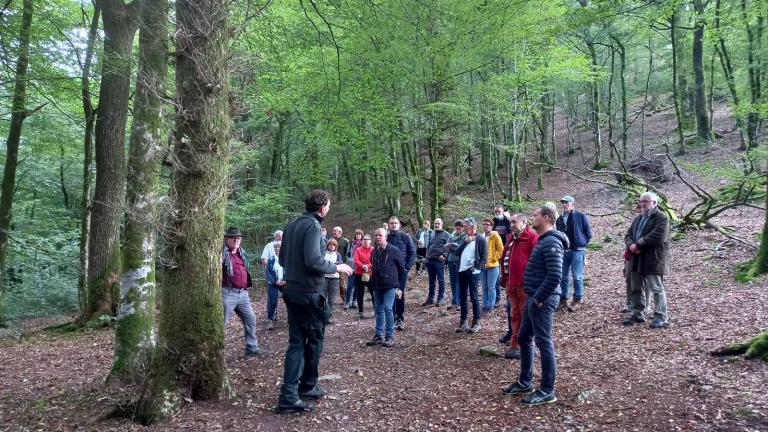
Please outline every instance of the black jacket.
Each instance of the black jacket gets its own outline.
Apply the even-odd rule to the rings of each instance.
[[[451,235],[447,232],[443,230],[431,232],[429,239],[429,243],[426,255],[427,258],[437,260],[441,256],[447,256],[448,252],[445,247],[451,240]]]
[[[389,243],[383,248],[376,248],[371,252],[372,270],[373,271],[371,288],[384,290],[386,289],[399,288],[399,273],[405,271],[405,265],[402,254],[398,248]]]
[[[530,256],[524,272],[523,283],[524,291],[528,296],[532,296],[538,301],[543,303],[553,294],[561,294],[560,285],[562,271],[564,252],[569,246],[568,238],[564,233],[553,229],[541,235]]]
[[[319,292],[325,285],[324,275],[337,272],[336,264],[324,260],[324,246],[325,242],[321,234],[321,218],[315,213],[307,212],[288,223],[284,230],[282,243],[279,256],[280,265],[284,268],[285,291]]]
[[[571,250],[584,250],[592,237],[591,226],[587,217],[585,214],[575,210],[573,210],[568,217],[566,225],[564,215],[560,215],[556,221],[556,229],[566,234],[568,238]]]
[[[634,240],[634,233],[642,215],[636,216],[625,236],[625,244],[627,248],[635,242],[640,250],[640,254],[631,254],[629,265],[630,271],[648,274],[658,274],[663,275],[669,273],[669,264],[668,255],[670,243],[670,230],[668,216],[658,208],[648,213],[646,222],[637,240]]]

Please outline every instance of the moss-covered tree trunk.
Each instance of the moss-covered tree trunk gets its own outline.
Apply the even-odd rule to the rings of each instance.
[[[227,15],[228,3],[223,0],[177,0],[176,5],[176,82],[178,107],[170,198],[172,207],[167,225],[166,244],[166,259],[173,264],[165,272],[160,301],[162,305],[158,329],[158,341],[136,411],[136,417],[145,423],[151,423],[173,414],[180,409],[184,397],[200,400],[219,399],[229,394],[224,355],[223,311],[220,297],[221,269],[220,261],[227,189],[227,158],[230,121],[228,100],[227,43]]]
[[[5,326],[5,318],[3,314],[3,299],[2,294],[4,287],[3,281],[8,248],[9,233],[11,225],[13,200],[16,182],[16,172],[18,161],[18,155],[23,122],[28,115],[26,108],[26,93],[27,73],[29,61],[29,48],[33,11],[33,0],[23,0],[22,22],[20,27],[14,91],[13,95],[11,119],[5,144],[6,154],[0,197],[0,327]]]
[[[703,61],[704,19],[704,14],[705,4],[704,0],[694,0],[693,2],[696,13],[696,22],[693,34],[692,55],[692,59],[694,78],[694,109],[696,122],[697,134],[698,139],[707,142],[712,142],[712,137],[709,116],[707,109],[704,69]]]
[[[597,169],[602,168],[602,136],[600,126],[600,98],[598,78],[594,76],[590,83],[591,97],[591,112],[590,114],[593,132],[593,140],[595,149],[594,160],[595,158],[594,167]],[[599,67],[597,59],[597,54],[594,42],[587,42],[587,46],[589,50],[592,62],[592,71],[596,74]]]
[[[759,248],[756,256],[753,261],[750,273],[753,275],[758,275],[768,273],[768,212],[765,212],[765,219]],[[766,163],[766,184],[765,205],[768,210],[768,163]]]
[[[679,77],[678,70],[678,52],[677,25],[678,15],[675,11],[669,19],[670,27],[670,35],[672,54],[672,79],[673,99],[675,110],[675,114],[677,121],[677,131],[679,148],[677,152],[679,154],[685,154],[683,127],[683,116],[681,104],[680,86],[678,82]]]
[[[99,95],[99,105],[95,128],[95,146],[96,180],[91,215],[90,236],[88,248],[88,294],[86,307],[78,321],[82,325],[100,324],[102,317],[115,315],[120,275],[120,241],[119,230],[125,194],[125,129],[128,111],[131,69],[132,44],[137,26],[138,0],[128,5],[121,0],[98,0],[97,3],[103,14],[104,50],[102,61],[102,76]]]
[[[93,168],[94,127],[96,114],[92,101],[90,89],[90,77],[93,60],[96,39],[98,35],[100,16],[98,5],[94,5],[94,11],[89,29],[85,57],[82,63],[81,80],[81,97],[85,122],[84,127],[84,141],[82,191],[82,196],[80,205],[81,213],[80,230],[78,288],[78,300],[81,311],[85,309],[87,304],[88,251],[88,246],[90,235],[90,223]]]
[[[168,35],[166,21],[168,4],[166,0],[143,0],[141,7],[139,46],[139,60],[130,144],[128,167],[124,241],[122,262],[123,270],[120,282],[120,299],[118,311],[113,364],[110,375],[121,379],[141,377],[147,366],[149,349],[154,346],[155,286],[155,230],[157,217],[158,187],[161,160],[164,153],[162,136],[163,122],[162,114],[167,70],[167,60],[166,56]]]

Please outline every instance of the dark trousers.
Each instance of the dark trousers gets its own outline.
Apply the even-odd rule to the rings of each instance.
[[[313,389],[317,383],[319,361],[323,346],[325,326],[329,318],[328,306],[325,297],[319,293],[308,293],[292,290],[286,290],[283,295],[283,299],[286,306],[287,314],[289,341],[285,356],[284,373],[278,404],[291,404],[299,400],[299,393]]]
[[[355,287],[356,291],[356,298],[358,310],[361,314],[364,310],[364,298],[366,290],[371,294],[373,300],[373,293],[370,285],[370,281],[366,282],[361,281],[362,275],[356,275]],[[375,303],[374,306],[375,309]]]
[[[393,308],[394,318],[396,320],[404,320],[405,300],[406,287],[408,274],[408,270],[399,273],[399,283],[402,295],[399,299],[395,297]]]
[[[468,314],[468,307],[467,296],[468,292],[472,303],[473,313],[473,320],[480,320],[480,308],[478,296],[478,290],[479,274],[473,274],[473,268],[469,269],[458,273],[458,277],[460,294],[460,320],[463,322],[467,320]]]
[[[438,286],[437,299],[437,303],[444,303],[445,291],[445,262],[438,259],[429,259],[426,266],[427,266],[429,285],[429,290],[427,298],[427,302],[433,302],[435,298],[435,283],[436,281]]]
[[[518,382],[526,386],[532,386],[534,355],[534,345],[539,348],[542,373],[540,389],[547,394],[554,392],[556,373],[556,355],[551,335],[553,325],[554,311],[560,300],[559,294],[552,294],[540,307],[536,305],[531,295],[525,300],[521,328],[518,336],[521,352],[521,370]]]

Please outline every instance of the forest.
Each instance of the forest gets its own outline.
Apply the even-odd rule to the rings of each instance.
[[[594,255],[612,261],[613,241],[640,192],[653,191],[672,222],[681,256],[702,260],[678,266],[721,277],[705,290],[732,289],[728,295],[747,295],[757,307],[727,330],[695,344],[768,360],[767,316],[768,228],[768,2],[761,0],[257,0],[92,0],[2,0],[0,9],[0,147],[3,175],[0,199],[0,338],[5,363],[24,360],[24,345],[102,344],[93,386],[121,402],[99,408],[145,424],[163,423],[194,402],[230,399],[251,381],[264,379],[270,401],[276,376],[232,377],[232,328],[221,323],[219,252],[225,227],[237,226],[245,233],[244,248],[257,252],[302,209],[302,195],[313,187],[327,189],[333,197],[332,221],[344,225],[345,233],[377,227],[391,215],[399,215],[410,233],[434,218],[484,217],[500,202],[511,211],[530,214],[534,206],[578,190],[591,218],[602,219]],[[15,405],[0,395],[0,425],[66,430],[76,426]],[[723,429],[758,430],[768,425],[768,399],[755,394],[749,415],[700,414]],[[321,429],[407,429],[409,422],[332,425],[343,416],[329,413]],[[420,423],[429,412],[407,411],[419,429],[462,429],[462,423]],[[592,285],[624,283],[619,270],[611,274],[593,273]],[[758,384],[768,375],[763,362],[743,366]],[[273,424],[275,429],[317,426],[306,422]],[[597,423],[590,426],[621,430],[627,423]],[[709,332],[729,321],[716,313]],[[569,429],[559,416],[551,430]],[[688,428],[709,429],[704,419]],[[23,328],[38,325],[28,336]]]

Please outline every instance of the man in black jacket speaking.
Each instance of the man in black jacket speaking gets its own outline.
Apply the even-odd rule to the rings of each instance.
[[[330,209],[330,196],[327,191],[313,190],[305,198],[305,213],[288,223],[284,231],[279,257],[280,264],[284,268],[286,284],[284,288],[283,297],[287,312],[289,343],[285,356],[284,375],[277,408],[279,413],[309,411],[314,407],[311,401],[324,396],[325,391],[317,386],[319,360],[323,345],[325,327],[329,318],[329,306],[321,288],[325,286],[324,274],[340,272],[348,275],[352,274],[352,268],[345,264],[335,264],[324,260],[324,241],[321,234],[321,222]]]

